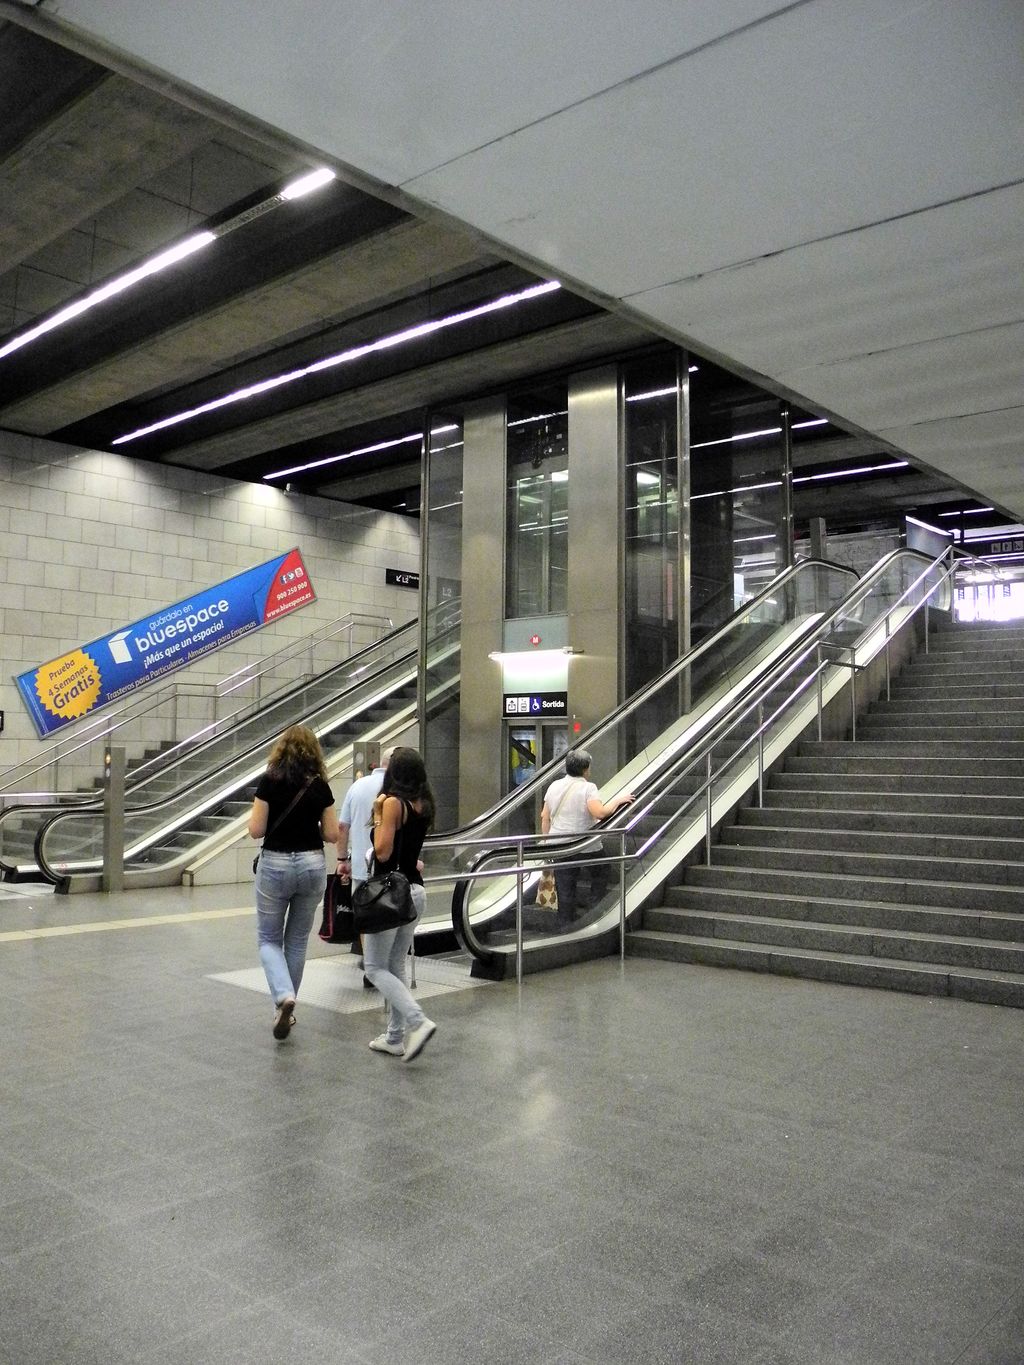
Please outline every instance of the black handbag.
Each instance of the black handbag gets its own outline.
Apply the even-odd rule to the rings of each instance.
[[[412,922],[417,914],[408,878],[402,872],[396,870],[375,875],[356,885],[352,893],[352,910],[355,932],[359,934],[382,932]]]

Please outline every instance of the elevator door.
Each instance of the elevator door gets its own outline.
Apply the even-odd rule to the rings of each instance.
[[[514,790],[533,777],[538,767],[562,755],[568,747],[568,728],[564,722],[549,721],[526,724],[507,724],[506,767],[504,779],[506,792]]]

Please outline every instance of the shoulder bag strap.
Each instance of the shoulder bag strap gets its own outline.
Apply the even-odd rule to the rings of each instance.
[[[408,804],[404,797],[397,797],[401,802],[403,818],[402,822],[397,828],[393,844],[392,852],[388,860],[394,862],[397,869],[404,826],[408,818]],[[378,868],[378,860],[376,855],[371,832],[371,849],[373,849],[373,869],[375,873]]]
[[[553,822],[558,811],[565,800],[569,792],[576,783],[583,780],[579,778],[576,778],[566,786],[550,816],[551,821]]]

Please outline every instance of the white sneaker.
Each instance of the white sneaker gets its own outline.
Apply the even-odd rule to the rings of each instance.
[[[419,1055],[436,1030],[436,1024],[425,1017],[422,1022],[409,1031],[406,1038],[403,1061],[409,1062]]]
[[[386,1053],[393,1056],[402,1056],[405,1050],[401,1042],[393,1043],[388,1040],[386,1033],[383,1033],[372,1040],[369,1044],[370,1049],[379,1052]]]

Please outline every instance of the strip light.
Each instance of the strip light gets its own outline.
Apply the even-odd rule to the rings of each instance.
[[[212,229],[193,234],[121,275],[117,276],[26,330],[0,347],[1,359],[151,276],[156,274],[267,212],[283,202],[298,199],[335,179],[335,173],[327,168],[319,168],[293,181],[276,194]]]
[[[813,475],[794,477],[793,484],[815,481],[821,481],[906,468],[910,465],[908,461],[895,461],[885,464],[852,468],[847,470],[829,471]]]
[[[568,416],[568,409],[565,409],[507,421],[507,426],[511,428],[544,421],[557,417]]]
[[[422,443],[422,433],[417,433],[407,436],[383,441],[342,454],[331,456],[264,475],[264,481],[286,477],[347,460],[365,454],[375,453],[407,443],[416,442]]]
[[[295,370],[279,374],[259,382],[228,393],[201,405],[170,416],[144,427],[123,434],[112,440],[112,445],[122,445],[225,407],[296,382],[309,376],[409,342],[557,290],[561,287],[559,281],[546,281],[513,294],[507,294],[476,307],[438,319],[434,319],[324,358]]]
[[[144,279],[191,255],[216,240],[216,234],[211,231],[203,231],[192,235],[125,274],[118,276],[50,316],[0,347],[1,359],[112,297],[123,292]]]
[[[280,193],[280,198],[286,201],[290,201],[300,198],[333,181],[336,177],[335,172],[327,168],[318,168],[285,186]]]
[[[934,526],[910,515],[906,513],[905,520],[909,523],[911,523],[940,536],[951,536],[955,533]]]

